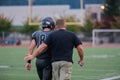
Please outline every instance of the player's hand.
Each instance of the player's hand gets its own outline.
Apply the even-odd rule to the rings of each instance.
[[[24,61],[25,59],[26,61],[31,60],[35,58],[33,55],[28,55],[24,57]]]
[[[78,62],[78,63],[81,67],[84,66],[84,62],[85,61],[81,60],[79,61]]]
[[[26,66],[25,66],[27,70],[31,70],[31,64],[30,63],[26,63]]]

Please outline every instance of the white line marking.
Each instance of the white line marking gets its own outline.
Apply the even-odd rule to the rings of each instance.
[[[0,68],[10,68],[10,66],[8,66],[0,65]]]
[[[116,56],[114,55],[92,55],[90,56],[86,56],[84,57],[91,58],[112,58]]]
[[[100,80],[108,80],[119,79],[120,77],[120,76],[116,76],[112,77],[103,79]]]

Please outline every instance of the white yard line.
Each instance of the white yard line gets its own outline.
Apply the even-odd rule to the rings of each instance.
[[[108,80],[119,79],[120,77],[120,76],[114,76],[112,77],[107,78],[103,79],[100,80]]]
[[[0,68],[10,68],[10,66],[8,66],[0,65]]]

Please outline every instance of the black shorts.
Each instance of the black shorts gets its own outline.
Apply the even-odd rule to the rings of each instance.
[[[41,80],[52,80],[52,68],[50,60],[46,59],[36,59],[36,66],[38,75],[40,79]]]

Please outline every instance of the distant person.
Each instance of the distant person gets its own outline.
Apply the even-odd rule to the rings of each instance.
[[[27,61],[32,59],[36,57],[36,56],[40,54],[47,48],[51,47],[51,60],[52,64],[53,76],[53,80],[70,80],[71,78],[72,69],[73,59],[72,61],[73,49],[74,47],[77,48],[80,59],[78,62],[80,65],[81,66],[85,65],[84,64],[84,53],[82,48],[82,44],[81,42],[74,33],[71,32],[66,30],[66,28],[64,20],[60,19],[56,21],[56,31],[55,31],[49,35],[47,39],[44,41],[45,42],[41,44],[34,54],[26,56],[24,59]]]
[[[36,46],[39,47],[39,45],[43,43],[43,41],[45,41],[48,36],[48,35],[52,33],[54,28],[55,28],[55,24],[52,18],[51,17],[47,17],[42,20],[42,25],[41,26],[43,30],[39,30],[34,32],[32,35],[32,39],[31,43],[29,47],[29,50],[28,55],[31,55],[32,54],[34,49],[35,49]],[[45,50],[45,51],[40,54],[36,56],[36,66],[38,75],[40,80],[52,80],[52,69],[51,63],[50,59],[51,61],[50,57],[51,59],[50,55],[51,53],[49,52],[51,52],[49,48]],[[29,70],[31,69],[31,63],[30,65],[31,61],[29,60],[26,65],[26,69]]]

